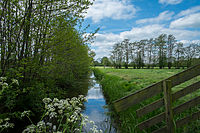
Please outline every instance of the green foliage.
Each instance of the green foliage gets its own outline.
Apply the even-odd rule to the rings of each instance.
[[[91,41],[94,35],[93,33],[83,38],[85,31],[82,26],[85,11],[86,11],[93,2],[89,0],[80,1],[74,0],[58,0],[54,1],[44,0],[8,0],[4,1],[0,1],[0,8],[7,10],[2,10],[0,18],[1,23],[0,28],[2,30],[0,34],[0,75],[8,78],[6,81],[2,81],[0,92],[0,118],[10,117],[11,121],[15,122],[16,126],[13,132],[21,132],[22,127],[26,125],[26,120],[19,120],[19,113],[25,110],[32,110],[33,121],[37,121],[40,117],[43,111],[42,104],[42,99],[45,97],[55,98],[53,97],[61,98],[70,97],[81,93],[87,91],[87,88],[81,83],[86,81],[88,75],[91,59],[88,54],[89,48],[86,44]],[[12,79],[16,79],[19,81],[19,85],[12,83]],[[75,89],[76,94],[71,94],[70,90]]]
[[[105,67],[106,66],[111,66],[111,63],[107,57],[103,57],[101,60],[101,64],[104,65],[104,69]]]
[[[48,74],[49,78],[54,79],[56,83],[64,87],[68,87],[67,86],[76,84],[76,81],[78,81],[86,77],[89,70],[90,60],[90,59],[88,55],[88,46],[83,43],[83,38],[82,40],[81,36],[74,27],[70,27],[64,18],[59,18],[59,23],[51,33],[55,35],[54,36],[49,44],[49,53],[52,53],[52,57],[51,62],[46,63],[49,66],[46,66],[42,69],[45,71],[44,75]]]

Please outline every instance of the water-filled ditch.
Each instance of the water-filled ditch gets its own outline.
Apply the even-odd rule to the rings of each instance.
[[[85,109],[83,113],[83,114],[87,115],[89,120],[91,120],[95,122],[95,126],[96,124],[99,130],[100,128],[103,132],[104,133],[116,133],[116,130],[113,125],[111,119],[110,115],[107,114],[109,114],[109,110],[107,107],[106,101],[102,91],[101,85],[95,80],[95,78],[94,74],[91,74],[90,79],[91,84],[89,87],[89,89],[87,95],[88,102],[85,103]],[[85,128],[86,132],[90,130],[91,126],[92,125],[87,124],[87,125]]]

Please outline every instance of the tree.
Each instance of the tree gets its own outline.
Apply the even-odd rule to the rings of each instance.
[[[43,67],[45,63],[50,62],[52,58],[52,51],[49,50],[52,39],[56,33],[51,31],[57,30],[56,28],[63,19],[63,17],[68,24],[64,25],[69,27],[69,29],[76,26],[81,28],[81,22],[84,17],[84,13],[87,8],[93,3],[88,0],[84,1],[68,0],[59,0],[55,1],[43,0],[23,0],[25,1],[17,0],[4,0],[0,2],[0,9],[2,9],[2,12],[0,12],[0,45],[1,63],[0,67],[1,71],[1,76],[9,75],[8,73],[14,77],[19,78],[15,75],[21,75],[20,78],[23,78],[23,81],[30,81],[33,79],[40,78],[38,70]]]
[[[89,51],[89,55],[91,62],[91,66],[92,64],[95,68],[95,63],[93,62],[95,62],[94,58],[96,55],[96,53],[94,51],[90,50]]]
[[[136,50],[137,48],[136,53],[136,63],[138,69],[139,67],[139,70],[142,66],[143,69],[144,65],[145,55],[145,50],[146,40],[141,40],[140,42],[136,42]]]
[[[130,50],[131,64],[132,64],[134,69],[136,69],[136,55],[135,55],[137,48],[137,42],[132,42],[134,43],[130,43]]]
[[[127,39],[124,39],[121,43],[123,51],[124,58],[125,60],[125,69],[128,69],[129,60],[130,50],[130,42],[129,41],[131,40]]]
[[[187,67],[191,67],[192,63],[192,59],[196,57],[197,57],[197,53],[200,51],[197,52],[198,48],[198,44],[192,43],[190,43],[190,45],[184,48],[184,51],[185,57],[187,61],[186,65],[187,63]]]
[[[158,48],[158,57],[159,67],[160,69],[164,68],[166,60],[166,41],[167,35],[166,34],[162,34],[157,38],[156,39],[156,45]]]
[[[152,37],[151,39],[147,40],[147,49],[146,47],[147,52],[148,66],[147,66],[149,69],[152,64],[153,60],[152,56],[153,52],[154,40]]]
[[[109,57],[103,57],[101,60],[101,65],[102,63],[105,69],[106,66],[110,66],[111,64],[108,58]]]
[[[177,43],[176,44],[175,48],[176,62],[176,68],[178,68],[179,69],[181,65],[181,58],[183,55],[184,51],[183,47],[183,43],[179,42]]]
[[[113,63],[116,69],[117,68],[121,68],[122,64],[123,54],[123,49],[121,45],[121,43],[115,43],[113,47],[112,56]]]
[[[167,42],[167,54],[168,54],[167,58],[168,56],[167,60],[168,64],[168,68],[171,69],[173,60],[173,54],[175,53],[173,53],[176,41],[175,37],[172,35],[168,35]]]

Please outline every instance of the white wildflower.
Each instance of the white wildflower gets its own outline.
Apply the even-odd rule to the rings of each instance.
[[[56,117],[57,117],[57,113],[56,112],[52,112],[49,114],[50,118],[50,119]]]
[[[37,124],[38,129],[40,129],[41,130],[46,128],[45,123],[44,121],[39,121]]]
[[[53,130],[56,131],[56,125],[53,125]]]
[[[4,82],[2,85],[2,89],[7,89],[9,87],[7,83]]]
[[[54,112],[55,110],[54,106],[52,104],[48,104],[46,107],[46,109],[50,112]]]
[[[63,110],[58,110],[58,113],[61,114],[63,113]]]
[[[45,124],[50,127],[52,126],[52,123],[48,122]]]
[[[36,128],[36,126],[32,124],[33,125],[29,125],[25,130],[24,129],[22,133],[31,133],[35,132]]]
[[[31,129],[33,133],[34,132],[36,131],[36,128],[38,132],[48,129],[48,132],[61,133],[60,131],[56,131],[58,130],[56,126],[59,126],[61,130],[63,127],[56,124],[54,126],[51,122],[55,120],[58,121],[65,122],[67,122],[62,124],[67,124],[66,126],[70,129],[68,130],[72,130],[71,128],[78,125],[81,126],[86,126],[88,122],[89,124],[90,122],[93,126],[91,129],[92,133],[103,133],[102,130],[98,130],[96,125],[95,125],[94,121],[90,121],[88,120],[88,116],[81,114],[81,107],[83,106],[83,102],[87,99],[82,95],[81,94],[78,98],[76,97],[71,98],[71,100],[67,98],[67,99],[63,100],[65,99],[58,100],[60,99],[55,98],[52,100],[49,98],[44,98],[43,101],[45,104],[45,108],[46,110],[45,115],[46,115],[48,119],[45,119],[45,122],[43,121],[38,122],[37,124],[38,125],[34,127],[34,125],[31,126],[25,130],[23,131],[26,132],[30,132]],[[79,127],[77,127],[72,131],[78,132],[80,131]],[[27,112],[24,112],[22,116],[24,115],[25,116]],[[60,119],[62,118],[65,118],[65,120]],[[51,119],[54,118],[56,119]]]
[[[103,132],[100,128],[99,133],[103,133]]]
[[[63,133],[60,131],[56,131],[58,132],[53,132],[56,133]]]
[[[7,80],[7,78],[5,77],[0,77],[0,80],[3,82]]]
[[[75,101],[77,100],[77,97],[74,97],[70,100]]]
[[[30,115],[31,111],[29,110],[30,111],[25,111],[21,113],[21,117],[28,116]]]
[[[95,124],[94,121],[89,121],[89,123],[94,124]]]
[[[18,80],[14,79],[12,79],[12,83],[15,84],[19,85],[19,84]]]
[[[11,120],[9,119],[11,118],[7,118],[3,120],[8,121]]]
[[[49,104],[52,100],[49,98],[44,98],[43,101],[45,104]]]
[[[80,131],[80,129],[76,128],[75,127],[74,131]]]
[[[56,98],[54,98],[53,101],[55,103],[60,101]]]

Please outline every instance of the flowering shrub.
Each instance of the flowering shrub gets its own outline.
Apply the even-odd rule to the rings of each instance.
[[[14,79],[12,79],[12,81],[10,85],[8,85],[7,81],[6,83],[7,79],[6,77],[0,77],[0,87],[1,85],[0,94],[1,94],[14,84],[19,85],[18,80]]]
[[[5,100],[2,100],[6,103],[4,103],[4,107],[9,108],[7,109],[12,110],[16,104],[16,98],[17,96],[20,92],[18,88],[19,85],[18,80],[15,79],[9,80],[5,77],[0,77],[0,100],[3,99]]]
[[[97,130],[97,126],[96,125],[95,126],[93,121],[89,121],[87,116],[84,116],[81,112],[81,108],[86,100],[86,98],[82,95],[81,94],[78,98],[74,97],[70,100],[71,99],[65,99],[58,100],[60,99],[54,98],[53,100],[49,98],[44,98],[43,101],[45,105],[45,111],[40,121],[36,124],[33,123],[29,117],[30,111],[24,111],[21,116],[24,117],[26,115],[32,124],[27,127],[23,132],[24,133],[36,133],[34,132],[44,133],[48,132],[49,133],[65,133],[65,132],[69,133],[82,132],[83,128],[86,124],[87,123],[93,124],[93,128],[91,128],[91,132],[94,133],[99,133],[103,132],[101,130]]]
[[[14,124],[9,122],[10,119],[8,118],[4,119],[0,119],[0,132],[2,132],[6,129],[15,127],[14,126]]]
[[[73,133],[82,132],[87,123],[89,123],[92,128],[90,128],[90,132],[95,133],[101,133],[102,131],[97,129],[97,127],[94,123],[93,121],[89,121],[87,116],[84,116],[81,112],[83,105],[83,103],[88,100],[82,95],[78,96],[80,97],[74,97],[71,99],[62,99],[60,100],[56,98],[52,99],[48,98],[43,98],[43,102],[45,106],[45,110],[42,117],[40,121],[35,124],[32,121],[29,116],[30,116],[31,111],[24,111],[21,115],[22,118],[26,116],[29,120],[31,123],[31,125],[27,126],[23,133]],[[24,89],[22,90],[18,89],[19,84],[17,80],[13,79],[8,81],[12,81],[11,82],[7,82],[7,78],[5,77],[0,77],[0,100],[2,97],[2,99],[6,97],[5,104],[6,108],[12,109],[15,105],[17,101],[16,100],[16,96],[23,93]],[[13,128],[14,124],[9,122],[10,118],[2,119],[0,117],[0,133],[9,128]]]

